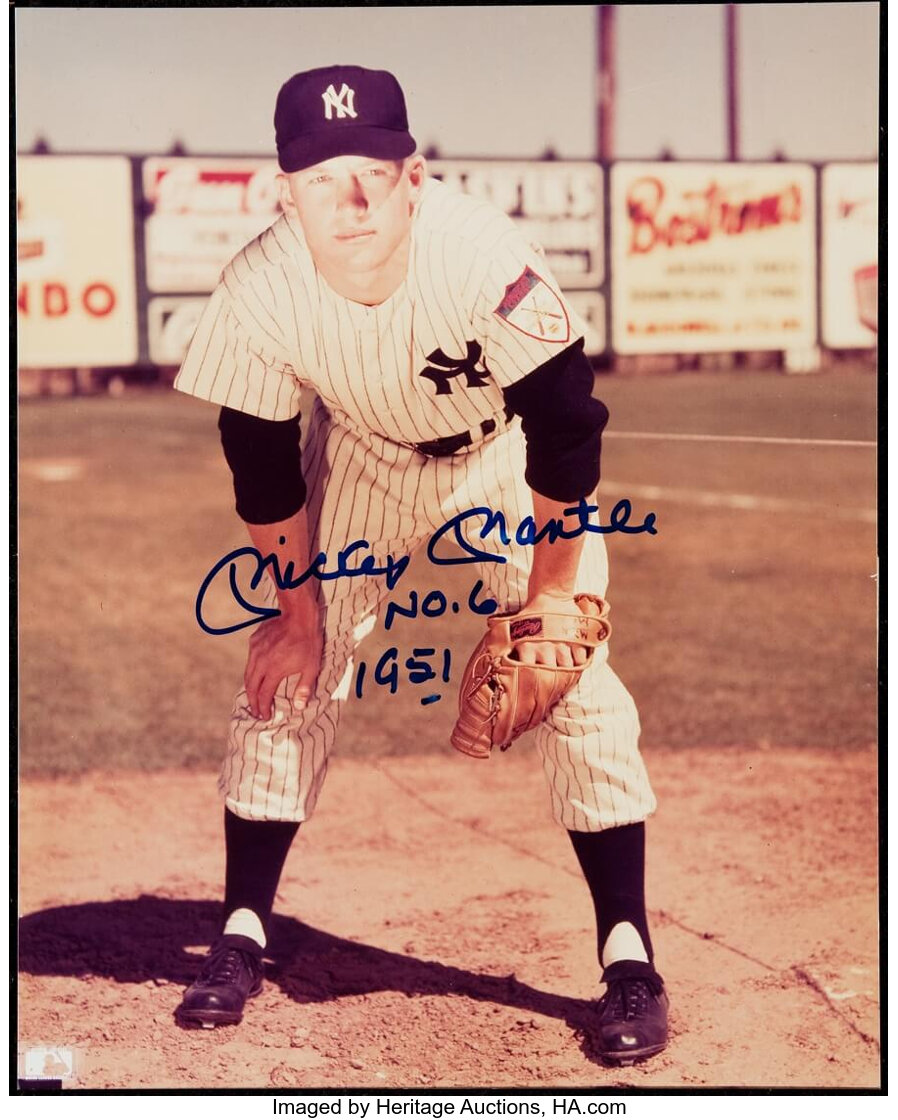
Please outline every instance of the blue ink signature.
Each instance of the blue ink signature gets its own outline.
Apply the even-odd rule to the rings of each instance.
[[[514,540],[520,545],[534,545],[545,539],[552,543],[559,539],[573,539],[585,533],[611,534],[617,532],[634,535],[642,533],[657,534],[655,512],[649,512],[641,525],[629,526],[632,506],[628,499],[620,499],[611,511],[608,526],[588,522],[590,514],[598,512],[598,507],[581,498],[577,505],[564,509],[564,515],[577,515],[579,524],[567,531],[562,519],[551,519],[539,530],[532,516],[528,515],[520,522],[514,534]],[[505,564],[506,557],[478,549],[464,538],[461,532],[462,525],[469,520],[485,519],[478,535],[482,541],[492,532],[497,531],[502,544],[507,546],[512,543],[504,513],[484,506],[464,511],[448,521],[430,537],[427,548],[427,556],[432,563],[439,565],[461,564],[488,561]],[[463,557],[440,557],[435,554],[435,545],[450,533],[454,534],[454,541],[467,555]]]
[[[293,561],[288,561],[282,573],[277,555],[273,553],[265,556],[253,546],[243,546],[232,551],[217,562],[205,577],[198,592],[195,607],[197,622],[204,631],[213,635],[222,635],[234,632],[280,614],[279,608],[258,606],[248,602],[237,585],[237,561],[244,556],[255,560],[255,568],[249,582],[249,589],[255,592],[268,569],[278,590],[291,590],[314,578],[323,581],[363,575],[374,576],[384,575],[387,588],[392,590],[410,563],[408,556],[395,559],[389,554],[383,566],[378,565],[373,555],[364,556],[357,568],[349,566],[348,559],[355,553],[370,546],[366,540],[360,539],[338,552],[336,569],[326,571],[327,555],[323,552],[319,553],[303,573],[297,575]],[[204,618],[203,607],[206,595],[218,575],[228,568],[228,581],[232,596],[237,604],[253,616],[241,622],[222,627],[211,626]],[[286,543],[286,538],[280,537],[280,544]]]
[[[429,658],[436,656],[437,650],[432,648],[413,648],[411,657],[404,661],[409,683],[416,685],[437,679],[437,672],[429,662]],[[382,653],[374,668],[373,675],[378,686],[387,686],[391,695],[397,693],[399,678],[398,647],[390,647]],[[367,666],[366,661],[361,661],[356,672],[355,693],[357,699],[362,699]],[[442,670],[440,676],[445,683],[450,683],[451,652],[447,647],[441,651],[442,661]],[[422,705],[428,705],[441,699],[441,693],[432,693],[419,699]]]
[[[459,614],[460,604],[456,601],[449,602],[442,591],[436,589],[427,593],[420,601],[420,614],[428,618],[438,618],[448,610]],[[409,592],[408,606],[403,606],[393,600],[388,600],[385,606],[383,627],[385,631],[391,629],[396,615],[412,619],[417,618],[419,611],[419,594],[415,589]],[[472,613],[480,615],[490,615],[498,610],[497,600],[487,597],[481,601],[477,598],[483,588],[483,581],[478,579],[468,595],[467,606]]]
[[[382,564],[370,553],[362,557],[356,567],[349,563],[356,554],[371,547],[366,539],[358,539],[338,552],[335,567],[327,571],[328,555],[321,551],[302,573],[297,574],[293,561],[288,561],[282,572],[277,554],[264,555],[254,547],[246,546],[235,549],[216,563],[203,580],[196,598],[195,611],[198,624],[207,633],[214,635],[230,634],[281,614],[277,607],[256,606],[248,601],[237,585],[237,561],[244,557],[252,558],[255,566],[249,581],[249,591],[255,591],[268,570],[278,590],[294,589],[312,578],[322,581],[361,576],[384,576],[387,589],[393,590],[411,562],[409,556],[394,557],[390,553]],[[529,514],[519,524],[511,537],[504,513],[486,506],[465,510],[443,524],[429,539],[426,554],[431,563],[437,566],[478,562],[507,563],[505,556],[478,548],[463,537],[462,528],[468,522],[484,521],[477,536],[482,540],[495,531],[505,547],[515,542],[523,546],[532,546],[543,540],[573,539],[584,533],[657,534],[655,512],[648,513],[640,525],[629,525],[633,507],[628,499],[620,499],[610,512],[608,525],[590,523],[589,516],[599,508],[582,497],[577,504],[565,509],[564,515],[575,515],[579,521],[572,529],[565,529],[563,519],[551,519],[540,529]],[[224,570],[227,574],[232,599],[252,617],[227,626],[216,627],[206,621],[203,610],[206,593]],[[448,536],[466,554],[461,557],[437,556],[436,548]],[[443,613],[446,599],[432,598],[443,593],[433,591],[425,600],[429,610],[422,613]],[[476,613],[491,613],[496,608],[485,609],[492,599],[476,604],[477,586],[469,598],[469,608]],[[401,607],[393,605],[394,612],[406,613]],[[451,607],[457,614],[457,603]]]

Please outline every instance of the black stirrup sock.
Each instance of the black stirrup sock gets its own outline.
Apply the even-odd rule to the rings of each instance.
[[[649,962],[653,962],[653,949],[648,929],[644,887],[645,845],[645,827],[643,821],[591,833],[568,831],[592,897],[596,918],[599,961],[609,933],[620,922],[631,922],[641,937]]]
[[[245,908],[255,912],[267,932],[277,887],[286,857],[299,827],[297,822],[243,820],[225,808],[226,879],[225,883],[224,920],[237,909]]]

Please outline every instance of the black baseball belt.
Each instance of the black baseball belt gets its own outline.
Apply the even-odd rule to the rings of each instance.
[[[497,427],[497,422],[495,418],[490,418],[481,422],[478,429],[467,431],[459,434],[422,442],[414,445],[415,450],[426,456],[433,457],[449,456],[457,453],[463,449],[472,445],[478,440],[493,433]],[[504,423],[510,421],[514,414],[511,408],[506,407],[503,414]]]

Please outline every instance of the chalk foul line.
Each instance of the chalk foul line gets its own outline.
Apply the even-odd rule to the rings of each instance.
[[[799,983],[809,988],[822,997],[831,1012],[866,1044],[879,1048],[877,1040],[862,1030],[838,1007],[832,1001],[816,980],[800,965],[791,965],[784,970],[746,952],[717,935],[697,930],[663,909],[658,911],[649,910],[649,915],[661,924],[672,924],[694,938],[712,943],[720,949],[745,959],[771,974],[787,972],[792,974]],[[582,882],[582,874],[569,866],[561,865],[484,828],[480,824],[461,820],[448,813],[420,794],[418,790],[400,779],[377,759],[366,761],[370,767],[433,815],[446,822],[480,835],[489,840],[507,847],[523,857],[537,861],[552,869]]]
[[[630,439],[687,442],[714,442],[818,447],[863,448],[873,449],[878,447],[877,441],[838,439],[819,439],[813,438],[702,434],[659,432],[622,431],[611,430],[603,433],[603,439]]]
[[[665,500],[700,506],[773,513],[787,513],[810,514],[837,520],[859,521],[873,523],[877,522],[877,511],[872,509],[779,498],[730,492],[635,484],[602,478],[599,489],[600,496],[605,492],[646,501]]]

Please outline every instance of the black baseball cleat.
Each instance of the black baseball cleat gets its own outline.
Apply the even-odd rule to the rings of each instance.
[[[625,960],[616,962],[604,970],[601,980],[607,984],[607,990],[597,1003],[597,1018],[591,1036],[600,1056],[607,1064],[625,1066],[648,1058],[665,1049],[668,1039],[667,1014],[669,1003],[662,978],[649,963]]]
[[[261,993],[263,972],[262,951],[259,945],[251,939],[240,935],[222,935],[211,947],[195,982],[187,989],[175,1015],[179,1025],[212,1028],[219,1025],[232,1025],[241,1022],[245,1001]]]

